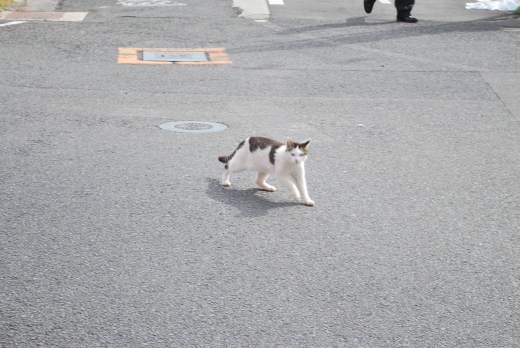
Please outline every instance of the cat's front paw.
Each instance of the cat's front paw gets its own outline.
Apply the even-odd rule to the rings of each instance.
[[[302,196],[298,195],[293,194],[293,197],[295,201],[299,202],[301,201],[301,197]]]
[[[222,182],[222,186],[227,187],[231,186],[231,183],[228,181],[224,181],[226,182]]]
[[[305,204],[309,206],[314,206],[315,204],[315,202],[313,200],[309,199],[305,201]]]
[[[276,188],[272,186],[265,184],[267,185],[263,186],[263,189],[269,192],[273,192],[276,191]]]

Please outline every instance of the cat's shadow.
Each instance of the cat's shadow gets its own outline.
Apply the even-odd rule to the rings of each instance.
[[[276,192],[268,192],[260,188],[238,189],[232,187],[223,187],[220,182],[220,181],[213,178],[207,178],[207,187],[206,192],[209,197],[223,204],[232,206],[240,211],[239,217],[261,217],[266,215],[273,209],[293,207],[297,207],[299,204],[293,201],[279,202],[269,200],[268,195],[280,194]],[[287,193],[289,197],[291,196]]]

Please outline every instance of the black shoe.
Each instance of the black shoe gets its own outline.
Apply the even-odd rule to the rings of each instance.
[[[399,17],[398,15],[397,20],[398,22],[413,23],[419,22],[418,21],[418,19],[414,17],[409,16]]]
[[[366,12],[367,13],[371,13],[375,2],[377,0],[364,0],[364,8]]]

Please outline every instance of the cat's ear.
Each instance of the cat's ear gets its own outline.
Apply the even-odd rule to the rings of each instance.
[[[294,142],[289,138],[288,137],[286,143],[287,149],[291,149],[294,148]]]
[[[299,144],[299,147],[302,148],[307,148],[311,140],[312,139],[309,139]]]

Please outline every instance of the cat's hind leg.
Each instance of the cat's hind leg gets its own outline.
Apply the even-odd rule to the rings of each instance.
[[[230,177],[230,173],[228,169],[227,169],[223,172],[222,179],[222,186],[229,187],[231,184],[229,179]]]
[[[259,172],[255,183],[267,191],[272,192],[273,192],[277,189],[276,188],[266,183],[266,179],[267,179],[268,175],[267,173],[263,173]]]
[[[227,164],[226,162],[225,170],[222,175],[222,185],[226,187],[232,186],[231,185],[229,178],[230,180],[230,174],[232,173],[236,173],[244,171],[246,169],[242,164],[241,166],[240,161],[235,158],[232,158]],[[236,156],[234,157],[238,157],[240,156]]]

